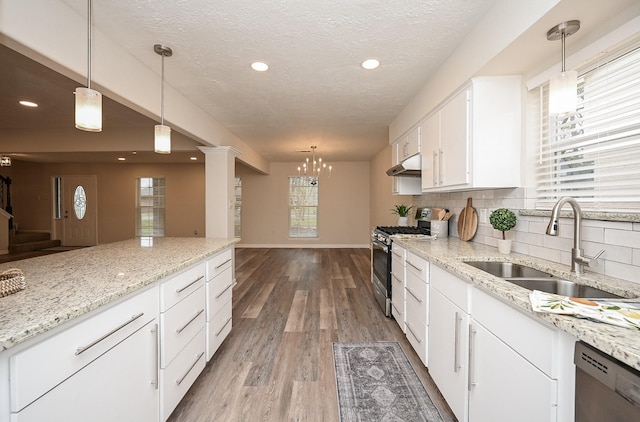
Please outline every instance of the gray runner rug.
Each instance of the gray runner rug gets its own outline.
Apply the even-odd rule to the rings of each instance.
[[[399,344],[395,342],[375,342],[373,343],[333,343],[334,360],[336,375],[340,416],[342,422],[361,421],[397,421],[414,422],[419,421],[442,422],[442,418],[434,405]]]

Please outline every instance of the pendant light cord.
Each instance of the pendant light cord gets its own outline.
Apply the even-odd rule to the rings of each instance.
[[[87,88],[91,89],[91,68],[92,40],[92,0],[88,0],[88,45],[87,64],[88,68],[87,75]]]
[[[164,65],[165,53],[161,54],[162,59],[161,62],[162,62],[161,69],[161,125],[164,125]]]

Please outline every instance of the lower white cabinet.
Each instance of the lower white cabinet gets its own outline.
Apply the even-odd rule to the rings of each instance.
[[[132,298],[16,354],[10,358],[11,388],[11,420],[15,422],[46,421],[158,421],[158,327],[156,318],[158,301],[157,288],[153,288]]]
[[[206,339],[206,361],[210,360],[223,341],[230,332],[232,327],[232,290],[235,283],[233,272],[233,249],[227,249],[207,261],[206,304],[206,327],[205,331]]]
[[[468,420],[468,348],[470,313],[469,294],[470,288],[469,284],[435,265],[431,265],[430,318],[428,350],[430,374],[458,420],[463,421]]]
[[[405,317],[406,335],[408,340],[418,355],[425,366],[428,366],[428,339],[429,317],[428,309],[429,293],[429,262],[407,250],[406,261],[406,312]]]

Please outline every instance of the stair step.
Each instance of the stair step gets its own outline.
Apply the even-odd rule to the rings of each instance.
[[[46,232],[25,232],[27,231],[20,232],[20,231],[10,236],[9,243],[12,244],[18,244],[41,241],[50,240],[50,233]]]
[[[9,253],[15,253],[35,251],[50,248],[57,247],[61,245],[60,240],[37,240],[37,241],[17,243],[11,244],[9,247]]]

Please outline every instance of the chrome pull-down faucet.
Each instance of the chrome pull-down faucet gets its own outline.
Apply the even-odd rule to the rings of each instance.
[[[605,250],[600,251],[595,257],[589,258],[583,255],[583,249],[580,247],[581,243],[581,224],[582,216],[581,209],[577,201],[570,197],[561,197],[552,209],[550,220],[546,232],[547,235],[558,236],[559,220],[559,214],[562,207],[565,203],[569,203],[573,210],[574,216],[574,244],[571,252],[572,256],[571,261],[571,271],[577,274],[582,274],[584,271],[583,266],[589,266],[592,260],[599,258]]]

